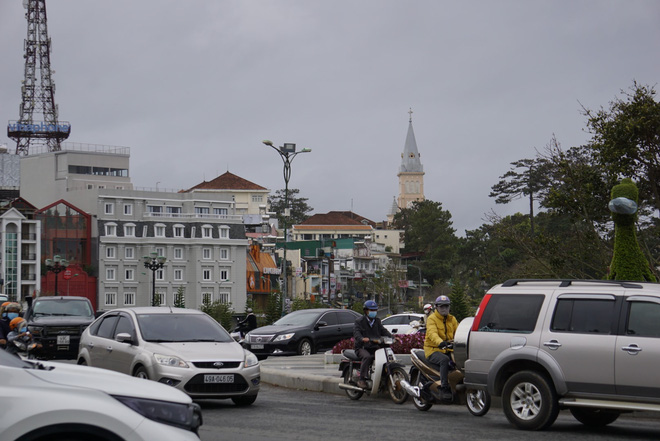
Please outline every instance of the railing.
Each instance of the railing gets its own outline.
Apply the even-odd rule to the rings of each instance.
[[[22,233],[21,235],[21,239],[24,240],[35,240],[37,239],[37,235],[34,233]]]
[[[168,213],[148,212],[144,214],[145,218],[151,217],[156,218],[167,218],[190,219],[200,219],[221,220],[225,220],[242,221],[242,215],[232,215],[210,214],[188,213]]]
[[[36,274],[28,273],[21,274],[21,280],[35,281],[36,279]]]
[[[61,151],[79,151],[92,152],[116,154],[126,155],[130,155],[130,147],[114,146],[95,144],[81,143],[69,142],[61,143]],[[48,146],[30,146],[30,155],[34,155],[48,152]]]
[[[21,259],[24,260],[36,260],[36,253],[23,253],[25,254],[21,254]]]

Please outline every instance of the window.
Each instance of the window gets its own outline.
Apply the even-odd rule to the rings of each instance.
[[[108,236],[117,236],[117,225],[114,223],[109,223],[105,225],[105,235]]]
[[[205,238],[212,238],[212,227],[208,226],[203,226],[202,229],[202,237]]]
[[[109,259],[115,259],[116,257],[116,247],[114,246],[107,246],[106,249],[106,258]]]
[[[156,272],[156,280],[157,280],[161,281],[165,279],[165,273],[164,269],[158,269]]]
[[[478,331],[487,332],[498,332],[529,333],[533,332],[544,299],[544,295],[511,295],[503,294],[501,295],[493,295],[488,302],[486,306],[480,322]]]
[[[174,237],[184,237],[185,228],[181,225],[175,225],[173,228]]]
[[[163,293],[156,292],[154,299],[154,304],[157,305],[161,306],[165,304],[165,294]]]
[[[109,215],[113,215],[114,213],[114,204],[112,203],[105,203],[104,206],[104,214]]]
[[[135,293],[131,292],[125,292],[124,295],[124,305],[127,306],[134,306],[135,304]]]
[[[222,292],[220,293],[219,294],[219,298],[218,300],[222,303],[226,304],[230,303],[230,294],[227,292]]]
[[[165,252],[164,248],[160,247],[156,247],[155,250],[155,251],[157,254],[157,256],[165,256]]]
[[[202,304],[205,305],[210,305],[212,302],[213,304],[213,293],[211,292],[202,292]]]
[[[551,325],[551,330],[555,332],[585,333],[592,334],[611,334],[614,323],[614,307],[615,305],[614,296],[606,296],[610,298],[584,298],[564,297],[560,296],[557,302]]]
[[[224,269],[221,269],[220,272],[220,279],[221,281],[225,281],[229,280],[228,274],[229,274],[228,270]]]
[[[125,280],[128,281],[133,281],[134,279],[135,270],[133,269],[125,269]]]
[[[156,224],[154,230],[155,237],[165,237],[165,225],[160,224]]]
[[[211,248],[203,248],[202,251],[202,258],[206,260],[208,260],[212,258],[211,255]]]
[[[116,269],[114,268],[106,268],[106,280],[110,281],[114,281],[116,278]]]
[[[155,216],[160,216],[162,213],[162,206],[152,205],[147,205],[147,211],[150,215]]]
[[[129,259],[130,260],[135,258],[135,248],[133,247],[126,247],[125,250],[125,259]]]
[[[133,214],[133,205],[131,204],[124,204],[123,207],[123,214],[129,216]]]
[[[195,213],[197,216],[198,217],[203,217],[209,214],[210,210],[209,211],[209,207],[195,207]]]
[[[220,236],[222,238],[229,238],[229,227],[225,226],[223,226],[219,228]]]
[[[125,224],[124,227],[124,236],[127,237],[135,237],[135,225],[133,224]]]
[[[105,295],[105,305],[108,306],[116,306],[116,293],[114,292],[106,292]]]
[[[183,280],[183,270],[181,269],[175,269],[173,275],[174,273],[174,280],[179,281]]]
[[[206,281],[211,281],[212,274],[212,270],[210,269],[204,269],[202,270],[203,280]]]
[[[223,249],[220,249],[220,260],[229,260],[229,250],[225,248],[221,248]]]
[[[182,260],[183,258],[183,248],[177,247],[178,248],[174,248],[174,259],[178,260]]]
[[[259,202],[263,202],[263,195],[253,195],[251,196],[252,202],[258,203]]]
[[[626,335],[634,335],[642,337],[660,337],[660,304],[652,300],[645,301],[630,301],[626,330]]]
[[[226,216],[228,213],[228,212],[227,208],[214,208],[213,211],[214,215],[222,216]]]
[[[176,207],[168,206],[167,209],[167,213],[172,217],[180,217],[181,211],[181,207]]]

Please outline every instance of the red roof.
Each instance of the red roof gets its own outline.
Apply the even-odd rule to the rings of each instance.
[[[372,221],[349,211],[332,211],[325,214],[314,214],[299,225],[369,225],[375,228],[375,223]]]
[[[183,192],[189,192],[196,189],[221,190],[267,190],[267,188],[258,185],[252,182],[231,173],[228,171],[223,174],[210,181],[205,181]]]

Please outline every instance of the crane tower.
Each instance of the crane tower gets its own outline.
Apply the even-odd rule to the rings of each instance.
[[[24,75],[21,90],[22,99],[20,107],[19,121],[9,121],[7,135],[17,143],[16,154],[21,155],[28,155],[30,145],[46,145],[48,151],[61,151],[61,142],[70,136],[71,127],[69,123],[64,121],[58,121],[58,109],[54,98],[55,86],[52,76],[53,72],[50,62],[51,43],[47,30],[47,21],[45,0],[24,0],[23,5],[27,9],[26,16],[28,22],[24,56],[25,60]],[[43,120],[34,119],[35,111],[43,116]]]

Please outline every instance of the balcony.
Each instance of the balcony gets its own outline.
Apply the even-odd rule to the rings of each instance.
[[[188,213],[166,213],[152,212],[148,212],[144,214],[144,218],[155,218],[162,219],[166,218],[186,220],[200,219],[213,220],[222,220],[237,221],[242,222],[243,217],[240,215],[232,215],[210,214]]]
[[[21,259],[24,261],[34,261],[37,259],[37,255],[34,253],[22,253],[21,255]]]
[[[36,241],[37,239],[37,235],[34,233],[27,233],[23,232],[21,235],[21,239],[24,241]]]
[[[24,281],[35,281],[36,279],[36,274],[30,273],[22,273],[21,275],[21,279]]]

